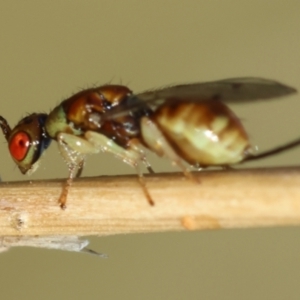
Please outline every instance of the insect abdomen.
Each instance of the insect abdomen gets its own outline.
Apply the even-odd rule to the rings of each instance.
[[[243,160],[251,148],[248,139],[248,137],[239,120],[230,109],[219,101],[187,102],[177,102],[172,99],[172,105],[168,104],[167,102],[158,109],[151,118],[153,119],[176,152],[185,160],[191,164],[198,164],[201,166],[234,164]]]

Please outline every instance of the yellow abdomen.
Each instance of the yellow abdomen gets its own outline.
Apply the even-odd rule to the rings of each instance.
[[[205,101],[201,102],[183,102],[161,105],[151,118],[153,119],[174,150],[185,160],[191,164],[199,164],[200,166],[219,165],[228,165],[237,163],[243,160],[251,148],[249,143],[247,134],[239,120],[229,108],[219,101]]]

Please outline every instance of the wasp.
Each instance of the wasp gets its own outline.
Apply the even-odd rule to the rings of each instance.
[[[180,168],[187,177],[192,177],[189,166],[201,167],[218,166],[224,167],[250,160],[272,155],[296,146],[300,143],[298,140],[254,156],[247,133],[239,119],[226,104],[231,103],[245,103],[251,101],[271,99],[296,93],[295,89],[273,80],[249,77],[171,86],[135,94],[127,86],[110,84],[80,91],[62,102],[48,114],[34,113],[24,117],[12,130],[4,118],[0,115],[0,126],[7,141],[10,154],[22,173],[30,175],[37,169],[41,155],[49,147],[51,140],[56,140],[60,152],[68,167],[69,175],[59,199],[61,208],[66,208],[67,195],[73,179],[81,175],[87,155],[102,152],[109,152],[137,170],[139,180],[150,205],[154,203],[146,187],[140,166],[145,165],[149,172],[154,173],[144,151],[148,149],[159,155],[167,157]]]

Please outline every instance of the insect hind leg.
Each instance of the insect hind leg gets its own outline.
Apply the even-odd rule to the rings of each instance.
[[[147,117],[143,117],[141,120],[141,130],[144,141],[150,149],[160,156],[164,156],[170,159],[175,165],[181,169],[185,176],[193,181],[198,182],[196,178],[192,174],[189,169],[186,165],[185,161],[178,155],[158,127],[151,119]]]

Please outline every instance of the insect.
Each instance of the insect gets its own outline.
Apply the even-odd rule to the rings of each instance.
[[[172,86],[135,94],[126,86],[110,84],[84,90],[63,101],[48,114],[34,113],[24,117],[12,130],[4,118],[0,116],[0,125],[7,141],[10,154],[22,173],[30,175],[37,169],[40,157],[50,144],[51,140],[57,140],[59,150],[69,169],[69,175],[59,199],[60,207],[65,209],[68,192],[74,177],[80,176],[87,155],[102,152],[109,152],[136,169],[140,183],[150,204],[154,203],[146,187],[140,167],[143,163],[150,172],[154,172],[146,157],[145,149],[149,149],[159,155],[167,157],[179,167],[187,177],[192,177],[188,167],[195,165],[202,167],[214,166],[227,166],[253,159],[257,159],[286,150],[299,144],[299,140],[293,142],[258,155],[254,155],[246,132],[239,119],[225,104],[230,103],[242,103],[259,100],[270,99],[296,93],[295,89],[272,80],[251,77],[229,79],[203,83],[197,83]]]

